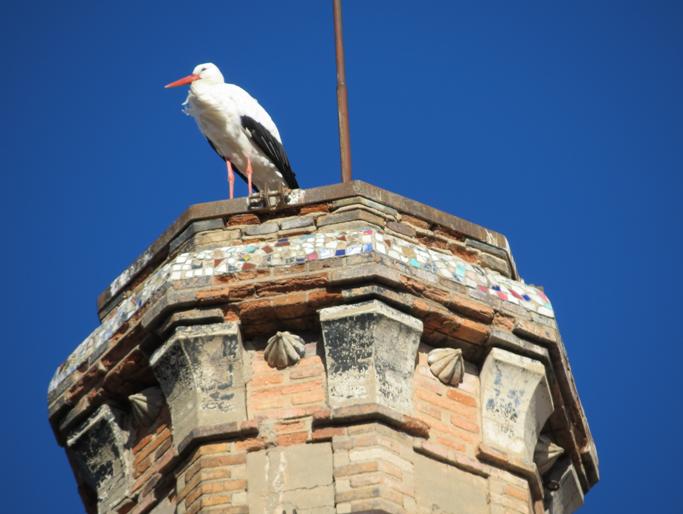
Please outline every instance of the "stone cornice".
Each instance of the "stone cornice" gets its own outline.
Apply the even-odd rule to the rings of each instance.
[[[117,297],[132,283],[139,281],[139,277],[145,275],[146,271],[162,262],[169,255],[169,247],[174,239],[188,230],[194,222],[204,222],[206,228],[217,228],[222,226],[221,220],[231,216],[247,213],[263,213],[269,216],[283,215],[288,212],[296,213],[298,209],[307,205],[331,202],[346,198],[358,196],[387,206],[431,224],[456,232],[472,239],[497,248],[510,259],[515,277],[516,271],[507,240],[502,234],[413,200],[361,181],[356,180],[351,182],[295,191],[289,198],[286,204],[276,209],[254,209],[249,207],[247,197],[192,205],[175,221],[123,272],[98,296],[97,305],[102,318],[117,301]]]

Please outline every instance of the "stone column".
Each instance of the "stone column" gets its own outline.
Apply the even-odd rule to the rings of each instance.
[[[175,446],[180,452],[195,437],[221,430],[223,424],[246,420],[245,387],[243,372],[243,349],[240,331],[237,322],[177,327],[170,339],[152,355],[150,362],[168,403],[171,414]]]
[[[355,404],[377,403],[404,413],[410,413],[412,409],[412,379],[418,347],[423,328],[422,322],[374,299],[368,302],[321,309],[320,315],[328,376],[327,381],[329,403],[332,408]]]
[[[75,463],[81,479],[97,494],[98,512],[110,512],[127,494],[131,476],[129,460],[126,447],[129,435],[122,427],[122,414],[105,403],[88,419],[67,438],[67,448]]]
[[[482,438],[485,445],[504,452],[510,457],[529,467],[534,467],[534,451],[541,430],[553,410],[553,404],[544,366],[541,362],[494,347],[488,355],[481,371],[482,417]]]

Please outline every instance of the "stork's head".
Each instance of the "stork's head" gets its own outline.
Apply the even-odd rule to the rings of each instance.
[[[191,74],[176,81],[168,84],[163,87],[168,88],[189,84],[190,84],[196,81],[200,81],[207,84],[216,84],[224,82],[224,78],[217,66],[212,63],[204,63],[196,66]]]

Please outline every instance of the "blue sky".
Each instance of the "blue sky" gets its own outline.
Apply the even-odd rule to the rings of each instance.
[[[584,512],[673,512],[680,460],[680,396],[674,388],[682,355],[680,334],[681,174],[683,167],[683,3],[659,1],[498,2],[347,0],[344,7],[354,176],[504,233],[510,240],[520,271],[528,282],[544,285],[555,307],[578,386],[600,454],[602,481],[590,492]],[[205,60],[219,64],[227,80],[243,86],[261,101],[276,121],[301,185],[311,187],[339,181],[331,1],[59,2],[5,1],[0,19],[1,95],[0,156],[4,171],[2,268],[6,270],[3,305],[5,413],[0,428],[5,453],[4,510],[11,513],[82,512],[64,451],[55,444],[46,416],[46,387],[53,370],[96,325],[96,295],[190,204],[225,198],[224,168],[179,106],[186,92],[161,88]]]

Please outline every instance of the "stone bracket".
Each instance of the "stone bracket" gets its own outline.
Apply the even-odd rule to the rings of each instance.
[[[326,308],[319,311],[328,373],[327,385],[329,405],[333,408],[354,404],[377,403],[403,413],[412,412],[412,379],[417,351],[423,328],[422,322],[379,301],[373,300],[368,302]]]
[[[218,425],[246,420],[245,387],[243,365],[243,346],[238,323],[227,322],[214,324],[177,327],[173,335],[151,356],[150,363],[162,389],[169,407],[173,424],[175,449],[181,442],[188,445],[187,435],[204,431]]]
[[[129,433],[123,429],[123,414],[105,403],[67,438],[67,449],[77,467],[77,474],[84,483],[97,494],[98,512],[109,512],[111,508],[125,498],[132,478],[127,446]]]
[[[554,409],[544,365],[538,361],[497,348],[492,348],[481,370],[482,440],[484,446],[493,448],[506,454],[512,459],[532,468],[534,452],[541,430]]]
[[[580,508],[584,502],[584,494],[577,474],[569,458],[565,457],[558,462],[548,474],[545,478],[547,490],[546,495],[546,512],[549,514],[570,514]]]

